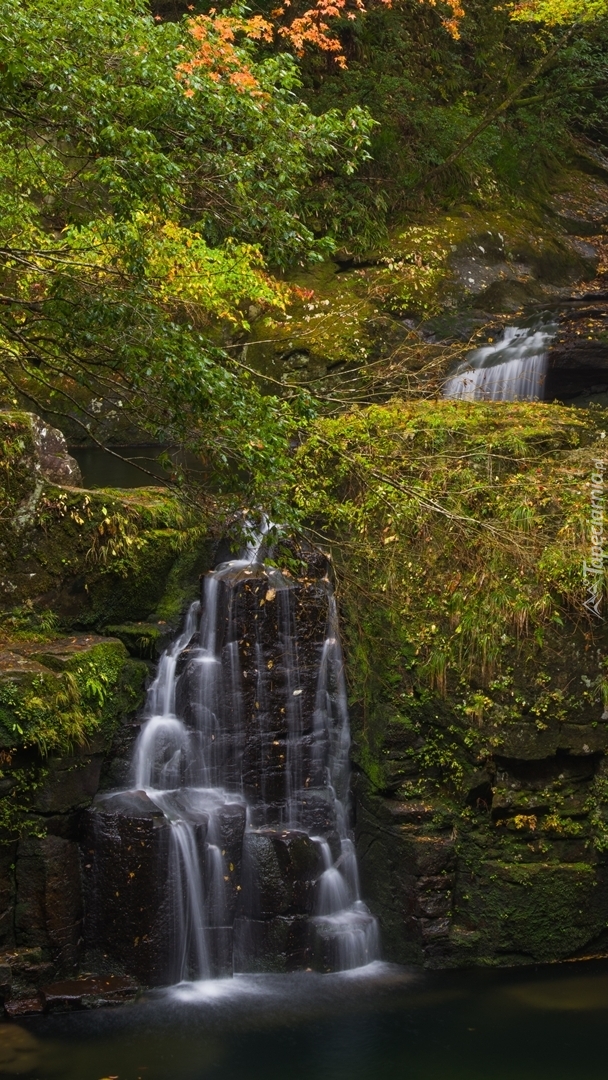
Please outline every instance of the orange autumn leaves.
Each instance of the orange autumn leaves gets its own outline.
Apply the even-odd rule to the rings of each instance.
[[[192,57],[178,66],[178,76],[188,82],[190,77],[198,71],[217,83],[225,81],[240,92],[263,96],[258,83],[249,66],[246,55],[237,45],[238,37],[244,37],[251,41],[273,42],[274,33],[272,25],[261,16],[244,17],[225,13],[218,13],[212,8],[208,15],[200,15],[189,19],[189,30],[196,43],[196,51]],[[194,90],[189,85],[185,92],[187,96],[193,96]]]
[[[354,20],[366,10],[364,0],[317,0],[314,6],[304,11],[301,15],[293,14],[292,0],[283,0],[281,5],[272,11],[273,23],[258,15],[248,17],[230,12],[218,12],[212,8],[208,14],[194,16],[189,21],[189,29],[196,44],[196,50],[190,58],[178,66],[178,77],[187,83],[186,96],[192,96],[194,92],[189,80],[196,74],[205,75],[215,83],[226,82],[238,91],[260,97],[265,97],[251,68],[246,51],[238,46],[243,39],[271,44],[277,38],[282,39],[301,57],[310,46],[332,55],[338,67],[346,67],[346,62],[341,43],[332,25],[335,20],[344,18]],[[459,22],[465,13],[459,0],[443,0],[450,14],[441,17],[444,28],[456,39],[459,35]],[[436,8],[438,0],[419,0]],[[393,0],[377,0],[389,8]]]
[[[460,21],[464,16],[465,12],[459,0],[448,0],[446,5],[452,13],[448,16],[442,16],[441,19],[443,26],[454,39],[458,39],[460,36],[459,25]],[[437,7],[437,0],[420,0],[421,3],[428,2],[432,7]]]
[[[278,28],[278,34],[292,46],[298,56],[302,56],[309,45],[328,53],[333,53],[336,63],[343,68],[347,65],[339,39],[334,34],[331,27],[331,20],[342,17],[352,20],[356,19],[357,13],[366,11],[363,0],[352,0],[354,10],[347,11],[347,0],[317,0],[317,4],[299,16],[294,17],[289,23]],[[283,5],[273,11],[273,16],[278,19],[288,17],[291,0],[284,0]],[[387,6],[391,6],[391,0],[380,0]]]

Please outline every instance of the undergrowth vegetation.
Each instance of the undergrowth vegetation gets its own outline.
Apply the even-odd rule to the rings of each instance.
[[[462,728],[479,729],[482,721],[496,716],[500,702],[507,702],[511,720],[532,709],[537,725],[574,704],[562,686],[540,675],[542,648],[577,629],[591,647],[595,629],[583,606],[586,597],[583,566],[587,545],[591,471],[605,433],[606,417],[603,411],[580,413],[557,405],[395,400],[385,406],[354,410],[340,417],[319,421],[298,454],[299,479],[294,495],[316,538],[328,544],[333,555],[346,622],[353,698],[368,715],[389,699],[397,716],[420,703],[449,695]],[[529,657],[535,658],[528,679],[539,683],[527,694],[518,690],[519,675]],[[428,739],[424,754],[440,758],[445,731]],[[577,697],[600,700],[601,675]],[[490,749],[491,731],[473,735]]]

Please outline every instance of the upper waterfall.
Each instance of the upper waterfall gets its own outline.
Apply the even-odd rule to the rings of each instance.
[[[547,366],[547,355],[549,346],[557,330],[557,322],[539,319],[532,327],[509,326],[504,329],[498,340],[471,351],[450,376],[444,385],[444,395],[449,398],[471,400],[498,400],[509,401],[542,399]]]

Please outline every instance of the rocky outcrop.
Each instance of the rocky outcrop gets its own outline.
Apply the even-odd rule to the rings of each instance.
[[[61,485],[82,486],[82,476],[77,462],[68,452],[66,440],[62,432],[48,424],[36,416],[32,414],[31,422],[38,467],[43,477],[53,483]]]
[[[422,963],[430,967],[525,964],[607,952],[608,948],[608,860],[602,843],[597,844],[596,818],[604,813],[599,793],[605,783],[606,724],[601,727],[602,752],[573,754],[564,749],[548,756],[541,742],[534,747],[535,759],[490,757],[460,802],[438,795],[414,802],[379,794],[361,775],[357,784],[357,833],[363,888],[382,924],[385,956],[396,961]]]
[[[106,984],[69,983],[81,969],[86,947],[85,921],[87,868],[85,814],[100,785],[112,786],[123,778],[150,662],[179,619],[187,598],[199,589],[199,574],[207,568],[208,551],[201,539],[202,517],[183,508],[177,499],[162,490],[86,491],[61,434],[30,413],[0,412],[0,483],[3,511],[0,517],[0,995],[11,1015],[122,1000],[134,991],[134,983],[114,983],[116,972],[101,955],[94,959],[93,968]]]
[[[479,700],[479,710],[466,704],[465,681],[449,683],[444,696],[431,696],[418,684],[415,694],[398,692],[404,684],[393,675],[391,691],[379,690],[370,715],[353,708],[354,755],[356,761],[357,837],[363,892],[381,923],[386,958],[434,967],[525,964],[608,953],[608,715],[599,692],[606,647],[605,624],[583,625],[568,619],[545,634],[542,648],[530,643],[513,650],[503,672],[485,679],[477,673],[470,701]],[[394,658],[401,645],[387,636],[384,643],[386,656]]]
[[[71,469],[67,457],[39,454],[37,438],[42,423],[25,412],[0,412],[0,439],[4,448],[0,466],[0,485],[6,506],[0,520],[0,609],[7,634],[20,628],[6,623],[7,618],[27,623],[39,613],[63,622],[66,626],[99,630],[115,624],[137,639],[136,623],[148,623],[165,632],[179,621],[187,597],[196,594],[199,576],[208,566],[209,549],[201,539],[206,524],[203,514],[182,505],[177,497],[160,488],[94,491],[62,486],[46,477],[42,465]],[[150,639],[149,626],[140,635]]]
[[[141,698],[146,666],[130,658],[122,643],[99,635],[78,635],[47,641],[12,641],[0,654],[0,966],[4,972],[1,992],[9,1012],[40,1011],[40,988],[60,976],[75,975],[83,958],[84,899],[81,869],[81,816],[98,790],[101,774],[118,734],[127,732]]]
[[[608,947],[608,711],[604,703],[608,648],[606,622],[587,608],[589,584],[583,568],[590,560],[597,463],[605,460],[606,413],[541,403],[394,402],[319,423],[300,455],[308,457],[299,477],[302,505],[315,523],[323,522],[343,571],[341,593],[345,652],[350,688],[358,847],[363,895],[380,922],[386,959],[443,966],[533,963],[604,952]]]

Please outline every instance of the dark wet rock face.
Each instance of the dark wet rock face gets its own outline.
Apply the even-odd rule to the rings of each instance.
[[[608,293],[598,292],[597,296],[573,305],[561,314],[559,332],[549,354],[545,398],[550,401],[556,399],[563,401],[568,404],[583,405],[593,401],[603,405],[608,404]]]
[[[237,919],[235,925],[235,964],[238,970],[244,973],[276,972],[281,973],[297,970],[309,965],[311,958],[311,952],[309,944],[310,926],[309,921],[305,916],[278,916],[263,920],[244,918]]]
[[[145,984],[154,985],[164,981],[169,963],[171,943],[171,915],[164,885],[166,879],[159,872],[167,865],[168,824],[156,808],[152,811],[145,805],[132,811],[106,812],[102,810],[89,813],[82,847],[87,910],[86,929],[86,943],[89,948],[106,950],[123,969]]]
[[[78,846],[74,840],[68,840],[58,836],[49,835],[42,838],[32,838],[21,843],[16,866],[16,882],[19,901],[15,914],[15,937],[22,945],[42,945],[48,949],[58,967],[64,970],[76,967],[82,942],[82,925],[83,909],[80,883]]]
[[[249,909],[249,916],[255,918],[272,918],[276,915],[312,915],[314,911],[316,882],[322,870],[322,866],[318,847],[306,833],[286,830],[279,832],[267,828],[247,833],[244,856],[247,872],[244,902],[242,908]]]

